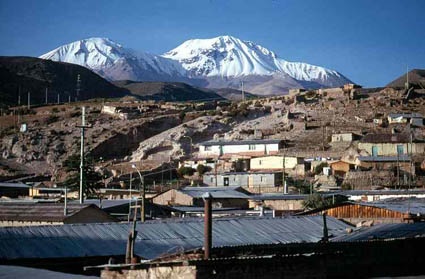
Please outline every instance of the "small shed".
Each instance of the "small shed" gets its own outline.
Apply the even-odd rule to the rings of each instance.
[[[344,176],[347,172],[354,169],[355,165],[351,163],[341,160],[340,160],[333,162],[329,163],[330,168],[331,168],[334,175]]]
[[[248,200],[250,196],[248,192],[239,187],[186,187],[181,189],[171,189],[160,194],[152,198],[152,201],[157,204],[164,205],[172,205],[195,206],[204,206],[203,194],[209,193],[213,198],[213,207],[218,208],[226,207],[239,208],[248,208]]]
[[[345,221],[353,224],[357,224],[368,221],[375,223],[395,223],[419,221],[425,220],[425,199],[407,198],[402,198],[400,199],[388,199],[384,201],[370,202],[347,202],[326,208],[323,208],[305,212],[301,215],[313,215],[321,212],[326,211],[328,215]]]
[[[303,211],[303,200],[307,199],[308,195],[294,195],[290,194],[270,193],[265,194],[257,195],[250,197],[249,204],[250,208],[264,207],[269,208],[275,210],[275,215],[279,216],[298,212]]]

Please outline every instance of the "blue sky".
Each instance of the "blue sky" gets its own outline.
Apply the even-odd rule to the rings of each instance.
[[[402,74],[407,68],[425,68],[425,0],[362,0],[352,1],[330,0],[178,0],[171,1],[151,0],[122,1],[114,0],[102,1],[96,0],[40,1],[0,0],[0,55],[14,55],[37,56],[63,44],[89,37],[107,37],[128,47],[157,54],[170,50],[190,38],[207,38],[223,35],[230,35],[257,43],[273,51],[280,57],[289,61],[299,61],[322,66],[339,71],[355,82],[368,87],[382,86]]]

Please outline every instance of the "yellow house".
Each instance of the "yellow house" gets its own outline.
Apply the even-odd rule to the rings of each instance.
[[[360,141],[358,145],[358,149],[364,150],[372,156],[393,156],[407,154],[423,154],[425,151],[425,142],[420,141],[416,139],[412,139],[412,142],[410,142],[410,135],[406,134],[368,134]]]
[[[281,156],[269,156],[259,157],[251,159],[250,164],[250,169],[253,170],[281,170],[284,168],[289,170],[294,168],[298,165],[299,159],[296,157],[291,157],[285,156],[279,155]],[[285,161],[285,164],[282,162]]]

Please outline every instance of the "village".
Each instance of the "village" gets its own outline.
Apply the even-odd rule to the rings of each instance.
[[[42,268],[56,271],[116,278],[230,278],[243,270],[250,278],[309,277],[321,270],[324,277],[346,276],[347,268],[356,278],[383,275],[419,275],[423,259],[418,253],[424,245],[425,188],[425,89],[412,87],[368,89],[352,84],[339,88],[308,90],[291,90],[288,95],[235,102],[223,100],[193,103],[172,103],[128,100],[119,102],[84,102],[81,109],[65,103],[35,108],[33,113],[16,114],[17,108],[1,116],[2,126],[8,124],[2,142],[2,175],[9,178],[0,183],[0,264]],[[357,261],[351,259],[360,252],[379,256]],[[95,158],[93,162],[74,155],[80,146],[83,156]],[[15,161],[29,168],[11,172]],[[55,134],[42,128],[44,121],[49,121],[48,126]],[[90,181],[92,173],[100,173],[96,181]],[[346,269],[332,268],[332,261]],[[54,136],[53,142],[47,138],[47,132]],[[29,166],[38,166],[35,172]]]

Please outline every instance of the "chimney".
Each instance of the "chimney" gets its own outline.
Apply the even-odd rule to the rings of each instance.
[[[327,211],[324,211],[322,215],[323,217],[323,235],[322,242],[328,242],[329,239],[328,232],[327,224],[326,219]]]
[[[212,246],[212,198],[211,194],[208,192],[203,195],[204,205],[204,259],[209,259],[210,257],[210,253]]]

